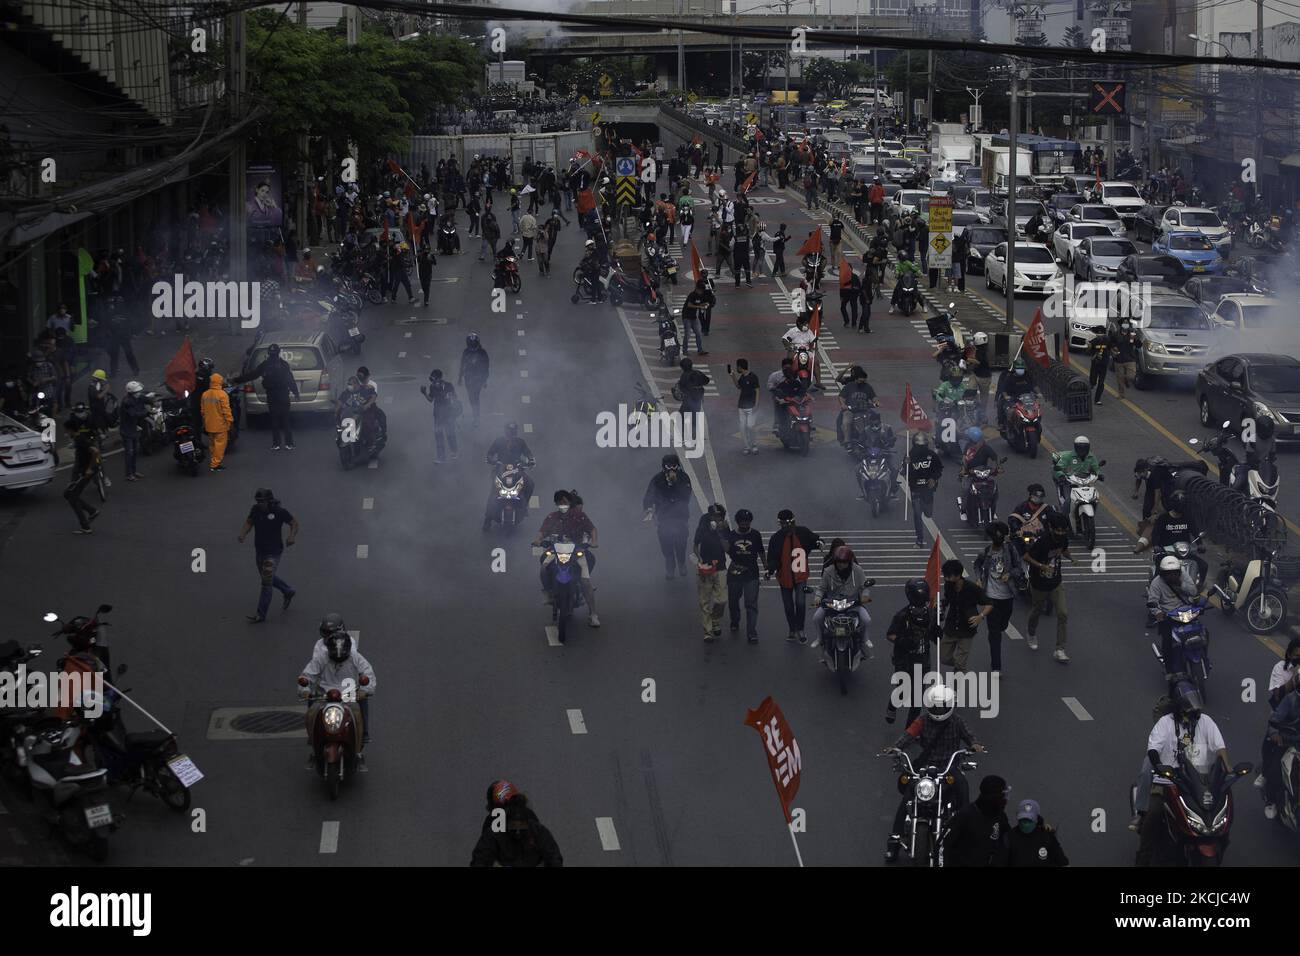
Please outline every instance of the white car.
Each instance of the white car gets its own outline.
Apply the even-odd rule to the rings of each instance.
[[[1064,276],[1058,259],[1048,247],[1037,243],[1017,242],[1015,246],[1015,276],[1014,288],[1017,293],[1035,293],[1047,295],[1062,287]],[[985,257],[986,285],[991,289],[1006,290],[1006,263],[1007,243],[1001,243]]]
[[[1113,235],[1109,227],[1096,223],[1067,221],[1059,226],[1052,234],[1052,244],[1057,256],[1062,259],[1066,266],[1072,266],[1075,253],[1083,239],[1099,235],[1109,237]]]
[[[1102,182],[1099,199],[1100,203],[1117,210],[1126,228],[1131,228],[1138,211],[1147,204],[1136,187],[1132,183],[1122,182]]]
[[[1071,208],[1068,215],[1068,220],[1072,222],[1101,224],[1106,226],[1116,237],[1125,235],[1126,228],[1119,212],[1110,206],[1098,204],[1078,204]]]
[[[1062,308],[1068,328],[1068,348],[1073,349],[1086,349],[1096,337],[1106,334],[1111,302],[1121,295],[1124,285],[1114,282],[1079,282],[1074,285],[1072,296],[1062,301]]]
[[[1192,207],[1170,206],[1162,214],[1159,227],[1162,232],[1192,230],[1197,230],[1218,247],[1226,248],[1231,246],[1232,240],[1231,233],[1214,210],[1204,207]]]
[[[54,480],[57,463],[57,454],[52,443],[44,440],[42,434],[5,415],[0,413],[0,488],[16,490],[46,484]]]
[[[929,190],[916,190],[904,189],[896,193],[889,203],[892,213],[890,218],[895,218],[908,214],[918,214],[928,208],[929,198]]]

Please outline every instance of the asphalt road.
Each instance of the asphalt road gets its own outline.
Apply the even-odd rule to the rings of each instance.
[[[778,592],[762,589],[759,646],[727,633],[713,645],[702,642],[693,579],[665,581],[653,530],[641,521],[640,499],[663,450],[596,447],[596,415],[634,400],[633,384],[655,376],[652,324],[638,311],[569,303],[568,277],[582,245],[576,229],[565,229],[549,280],[524,263],[524,288],[502,314],[490,312],[490,270],[471,253],[438,264],[433,305],[368,308],[364,362],[376,374],[391,431],[379,468],[341,471],[328,424],[302,425],[297,450],[272,452],[266,432],[247,431],[225,474],[182,477],[166,454],[144,461],[145,483],[116,483],[94,535],[83,539],[53,486],[0,501],[4,614],[14,637],[42,638],[42,612],[87,613],[101,600],[114,604],[113,659],[131,665],[123,684],[173,731],[206,777],[194,790],[203,832],[142,793],[131,802],[109,859],[123,865],[309,865],[319,862],[382,865],[465,865],[478,833],[487,783],[504,775],[526,791],[572,865],[794,865],[760,742],[742,718],[772,694],[795,731],[803,759],[801,852],[807,865],[878,865],[897,797],[889,763],[873,755],[902,730],[883,721],[889,673],[882,629],[903,600],[901,582],[926,564],[898,508],[874,521],[857,497],[850,461],[833,441],[835,398],[818,398],[819,440],[808,459],[786,453],[766,435],[758,458],[742,456],[726,363],[745,355],[762,378],[780,362],[781,286],[767,277],[737,291],[723,281],[706,360],[719,392],[705,401],[711,439],[705,456],[690,463],[700,502],[751,508],[765,537],[783,506],[821,535],[847,537],[880,585],[873,591],[875,658],[858,670],[845,697],[812,649],[788,643]],[[1087,430],[1110,472],[1100,533],[1108,570],[1069,573],[1070,665],[1051,660],[1053,620],[1043,619],[1038,652],[1013,639],[1005,649],[997,717],[965,716],[989,749],[976,775],[1002,773],[1016,799],[1037,798],[1075,865],[1128,865],[1137,841],[1127,830],[1127,787],[1139,765],[1162,677],[1143,632],[1143,576],[1130,551],[1130,461],[1187,434],[1182,396],[1162,391],[1103,406]],[[537,458],[537,493],[546,506],[555,487],[578,488],[601,534],[595,575],[603,628],[576,627],[566,647],[550,644],[528,534],[508,540],[479,528],[490,476],[481,456],[507,420],[518,421]],[[350,782],[336,803],[305,767],[304,737],[225,739],[232,708],[293,710],[297,677],[325,611],[340,611],[378,672],[368,773]],[[921,333],[877,303],[871,336],[848,331],[828,315],[825,358],[834,365],[865,363],[890,420],[909,382],[924,402],[937,371]],[[1265,682],[1276,651],[1215,614],[1210,707],[1236,760],[1256,760],[1267,704],[1242,702],[1242,681]],[[454,371],[466,332],[477,329],[493,359],[481,428],[462,430],[460,459],[435,466],[428,406],[417,390],[434,366]],[[303,527],[281,570],[300,593],[291,609],[256,627],[244,622],[257,597],[251,545],[235,539],[257,486],[271,486]],[[1296,850],[1262,815],[1255,790],[1242,785],[1229,865],[1289,865]],[[0,789],[0,861],[74,860],[46,837],[17,792]],[[957,525],[954,467],[941,483],[935,521],[950,551],[971,559],[980,543]],[[1048,484],[1049,461],[1008,453],[1002,502],[1009,506],[1033,480]],[[792,196],[759,189],[769,221],[806,235],[811,220]],[[1078,429],[1049,408],[1045,434],[1052,447],[1065,447]],[[988,667],[987,642],[978,638],[971,664]],[[192,571],[195,548],[205,549],[206,572]],[[493,572],[495,549],[504,549],[505,572]],[[1026,607],[1012,621],[1023,635]]]

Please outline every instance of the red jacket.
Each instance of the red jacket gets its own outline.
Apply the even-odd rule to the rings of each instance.
[[[879,184],[873,184],[868,191],[868,201],[872,204],[883,204],[885,197],[885,193],[883,185]]]

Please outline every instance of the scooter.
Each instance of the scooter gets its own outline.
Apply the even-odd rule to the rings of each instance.
[[[461,246],[457,228],[454,222],[444,220],[438,231],[438,252],[443,255],[453,255],[459,253]]]
[[[108,857],[108,838],[124,821],[123,815],[114,812],[107,781],[108,770],[96,764],[93,748],[88,747],[83,740],[86,730],[84,718],[79,717],[66,721],[51,717],[32,728],[19,745],[16,754],[18,764],[25,769],[32,792],[42,800],[45,819],[57,826],[70,845],[87,848],[93,860],[101,863]]]
[[[571,303],[576,304],[583,300],[594,303],[603,301],[606,297],[610,279],[610,272],[607,268],[602,270],[594,281],[588,281],[579,267],[574,269],[574,291],[570,297]]]
[[[364,687],[369,686],[369,676],[362,675],[359,680],[360,687],[355,691],[357,700],[345,701],[339,689],[328,690],[323,698],[310,696],[308,677],[298,677],[302,697],[308,701],[306,720],[307,735],[313,750],[313,770],[325,780],[330,799],[337,799],[343,780],[356,774],[361,766],[361,755],[363,747],[363,725],[359,701],[365,698]]]
[[[1161,765],[1154,767],[1155,775],[1166,782],[1162,825],[1166,845],[1173,853],[1175,865],[1198,867],[1221,866],[1226,850],[1233,816],[1232,786],[1255,769],[1251,763],[1240,763],[1227,771],[1217,758],[1208,774],[1201,774],[1191,763],[1184,750],[1179,749],[1177,766]],[[1130,791],[1132,808],[1136,803],[1136,784]]]
[[[1203,587],[1208,570],[1207,566],[1193,552],[1193,548],[1206,533],[1203,532],[1190,541],[1177,541],[1152,551],[1152,561],[1149,582],[1157,575],[1160,560],[1169,556],[1177,558],[1184,573],[1195,582],[1198,590]]]
[[[1095,547],[1096,535],[1095,513],[1099,497],[1099,490],[1096,486],[1098,481],[1104,481],[1104,475],[1099,473],[1095,475],[1065,476],[1062,480],[1070,486],[1068,503],[1061,489],[1061,485],[1057,483],[1058,499],[1061,510],[1069,517],[1071,527],[1076,534],[1083,538],[1089,551]],[[1103,466],[1107,463],[1103,459],[1099,464]]]
[[[667,278],[672,285],[676,285],[678,268],[676,262],[656,245],[649,245],[646,250],[648,262],[648,273],[658,281]]]
[[[1213,590],[1221,598],[1221,608],[1226,616],[1231,616],[1239,609],[1243,611],[1246,628],[1256,634],[1269,634],[1280,630],[1287,621],[1289,609],[1287,590],[1274,563],[1276,552],[1256,547],[1256,558],[1244,563],[1229,560],[1221,564]]]
[[[657,311],[658,321],[659,351],[661,359],[666,366],[677,367],[681,351],[681,345],[679,339],[679,330],[674,316],[680,314],[680,310],[669,310],[665,308]]]
[[[164,407],[167,424],[167,432],[171,437],[174,458],[179,466],[193,478],[198,475],[202,454],[198,445],[198,434],[191,422],[188,398],[173,398],[164,399]]]
[[[575,608],[582,606],[584,602],[581,584],[580,562],[587,560],[585,551],[573,541],[566,538],[555,539],[549,538],[543,542],[542,563],[552,557],[553,576],[548,591],[551,607],[551,619],[557,630],[557,639],[560,644],[566,643],[569,621]]]
[[[1001,471],[1000,465],[1007,461],[1003,457],[996,468],[988,466],[970,469],[969,498],[958,495],[957,504],[959,513],[971,528],[981,529],[996,519],[998,492],[996,477]]]
[[[863,605],[859,598],[846,598],[829,596],[822,599],[826,611],[821,624],[820,642],[824,652],[822,661],[830,671],[836,674],[841,694],[847,696],[849,674],[858,668],[862,662],[872,656],[873,646],[865,632],[857,610]],[[875,579],[866,579],[864,586],[868,588],[875,584]],[[812,588],[805,587],[805,592],[812,592]]]
[[[1276,512],[1276,501],[1280,483],[1280,478],[1276,464],[1276,449],[1271,445],[1262,457],[1257,453],[1258,443],[1252,442],[1246,446],[1246,456],[1244,462],[1228,444],[1234,436],[1231,421],[1224,421],[1221,434],[1205,442],[1201,454],[1210,453],[1216,458],[1220,474],[1220,483],[1246,495],[1271,512]],[[1200,439],[1192,438],[1187,442],[1194,446],[1200,444]]]
[[[179,773],[183,768],[196,770],[187,755],[180,752],[175,734],[163,729],[128,734],[122,721],[118,695],[110,689],[108,695],[112,706],[106,704],[105,713],[91,723],[90,733],[99,763],[108,769],[109,785],[121,784],[128,787],[132,796],[139,788],[157,797],[173,811],[183,813],[189,810],[192,801],[190,786],[199,778],[183,780]],[[126,672],[126,665],[121,664],[117,672],[119,676]]]
[[[899,311],[905,316],[911,316],[915,311],[919,301],[919,293],[916,277],[908,271],[899,281]]]
[[[143,455],[149,456],[162,445],[168,435],[166,415],[163,406],[163,398],[158,392],[150,391],[143,394],[142,398],[146,405],[146,413],[139,423],[139,434],[138,443],[140,451]]]
[[[377,419],[373,416],[368,424],[358,408],[350,408],[345,410],[336,427],[336,444],[343,469],[348,470],[363,460],[370,461],[376,460],[386,445],[387,438],[386,431],[379,427]]]
[[[1202,599],[1178,607],[1168,613],[1168,619],[1172,621],[1171,661],[1166,662],[1158,642],[1153,642],[1150,646],[1165,675],[1185,674],[1193,680],[1204,702],[1208,702],[1208,679],[1211,668],[1208,652],[1210,633],[1200,619],[1209,602]]]
[[[494,509],[492,520],[500,524],[507,535],[513,533],[527,514],[528,502],[524,496],[525,484],[525,469],[534,463],[530,460],[519,464],[511,463],[497,466],[493,480],[494,496]]]
[[[807,393],[794,397],[783,397],[780,403],[786,414],[782,416],[778,436],[785,448],[805,456],[809,453],[811,445],[811,433],[817,429],[812,420],[813,398]]]
[[[510,255],[498,260],[494,268],[493,279],[493,287],[509,289],[512,293],[518,294],[522,286],[522,282],[518,267],[517,256]]]
[[[1032,459],[1037,457],[1042,432],[1041,417],[1041,406],[1036,393],[1012,398],[1008,393],[1003,399],[1005,406],[1004,419],[1006,423],[1005,436],[1008,443],[1014,450],[1025,452]]]

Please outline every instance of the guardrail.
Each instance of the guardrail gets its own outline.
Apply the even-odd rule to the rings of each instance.
[[[1287,531],[1283,518],[1254,499],[1219,482],[1194,473],[1180,475],[1175,485],[1185,492],[1191,518],[1216,542],[1230,549],[1254,553],[1255,549],[1280,552],[1286,543]]]
[[[701,122],[671,106],[660,104],[660,111],[676,122],[696,131],[737,151],[743,155],[749,153],[749,146],[743,139],[720,129]]]
[[[1051,359],[1048,368],[1044,369],[1032,363],[1028,363],[1033,372],[1034,383],[1054,405],[1065,413],[1068,421],[1091,421],[1093,404],[1089,382],[1070,366],[1055,359]]]

